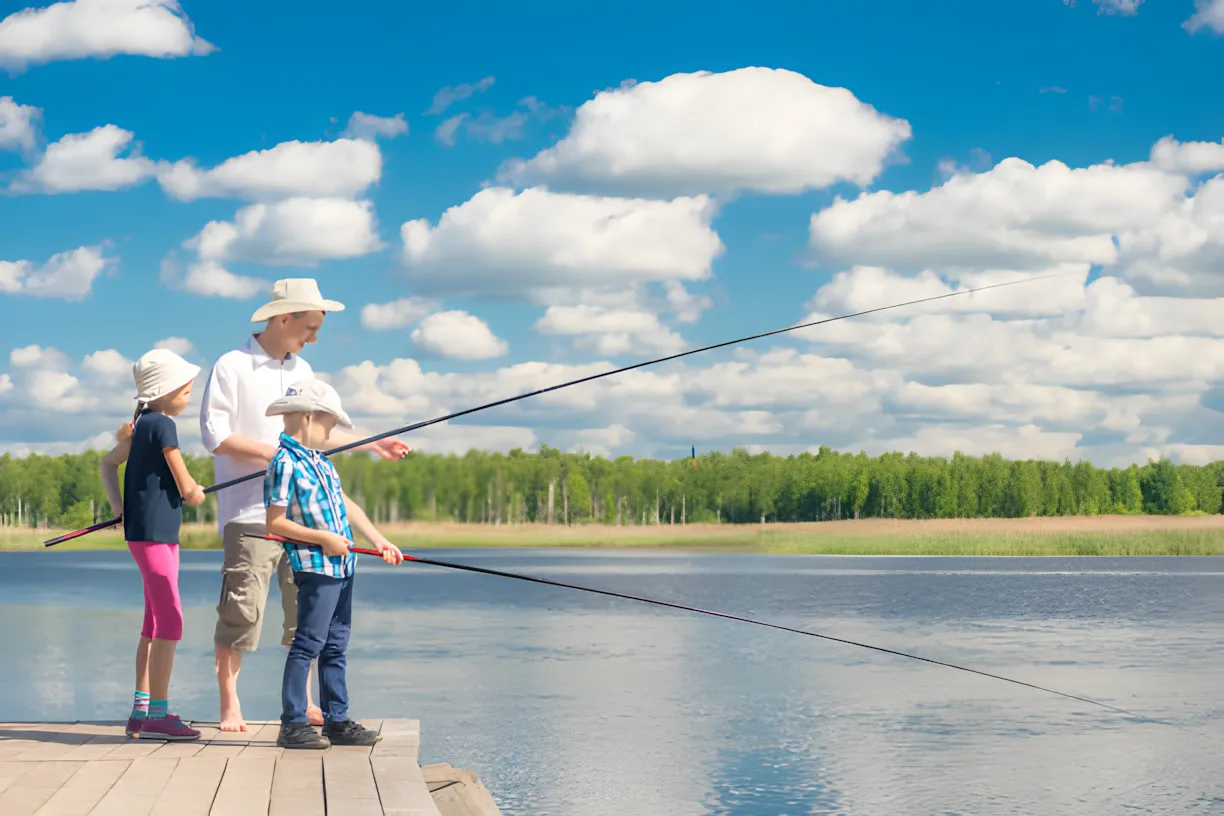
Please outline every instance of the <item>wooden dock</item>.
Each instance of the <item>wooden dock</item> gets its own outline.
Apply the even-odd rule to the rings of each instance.
[[[0,815],[15,816],[249,816],[501,816],[491,797],[474,774],[444,765],[418,766],[419,722],[413,719],[362,720],[383,737],[373,748],[335,747],[324,750],[286,750],[276,747],[279,722],[248,723],[247,733],[221,733],[214,722],[191,722],[203,733],[199,741],[177,742],[125,738],[123,722],[30,723],[0,723]]]

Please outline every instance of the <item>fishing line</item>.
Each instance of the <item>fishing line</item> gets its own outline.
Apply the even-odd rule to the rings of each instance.
[[[1103,702],[1003,676],[905,652],[737,615],[666,601],[638,596],[471,565],[442,561],[403,554],[404,561],[523,581],[591,593],[741,622],[857,647],[961,671],[1018,685],[1107,709],[1141,721],[1149,718]],[[350,547],[351,552],[381,557],[381,553],[374,549]],[[266,539],[282,543],[289,543],[283,537],[267,535]]]
[[[325,452],[329,456],[426,427],[510,403],[633,370],[741,343],[838,321],[969,294],[1052,278],[1062,277],[1077,273],[1059,272],[982,286],[865,310],[795,325],[714,344],[583,377],[566,382],[499,400],[439,417],[404,426],[343,445]],[[112,518],[46,541],[44,545],[48,547],[92,533],[120,523],[121,518]],[[205,488],[203,492],[208,494],[264,476],[264,471],[259,471]]]

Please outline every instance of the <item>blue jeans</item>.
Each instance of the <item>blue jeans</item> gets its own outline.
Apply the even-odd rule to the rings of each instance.
[[[308,723],[306,691],[312,661],[318,660],[320,695],[319,704],[327,723],[340,722],[348,719],[348,695],[346,683],[346,653],[351,630],[353,576],[342,579],[306,572],[296,572],[293,579],[298,588],[297,599],[298,612],[296,633],[288,654],[282,684],[283,723]]]

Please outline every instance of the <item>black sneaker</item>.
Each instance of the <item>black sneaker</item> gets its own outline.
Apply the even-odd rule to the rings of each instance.
[[[323,726],[322,733],[323,737],[329,740],[332,745],[343,746],[372,746],[381,739],[380,735],[351,720],[330,723]]]
[[[281,727],[277,741],[277,746],[290,749],[327,749],[332,744],[326,736],[320,736],[308,723],[284,723]]]

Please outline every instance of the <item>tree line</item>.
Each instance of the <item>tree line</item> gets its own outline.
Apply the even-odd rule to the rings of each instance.
[[[649,525],[703,522],[734,523],[814,521],[870,517],[910,519],[1125,514],[1221,513],[1224,461],[1196,467],[1163,460],[1122,468],[1103,469],[1082,461],[1005,460],[1001,455],[936,457],[889,453],[877,457],[836,452],[822,446],[817,453],[782,456],[738,450],[670,461],[624,457],[612,459],[543,447],[537,454],[515,449],[506,454],[471,451],[464,455],[414,454],[398,462],[383,461],[360,452],[334,458],[347,490],[378,523],[414,520],[502,524],[523,523]],[[98,473],[100,453],[93,451],[75,455],[0,457],[0,524],[8,526],[77,528],[112,515]],[[200,485],[214,483],[211,457],[184,457]],[[184,508],[185,521],[215,521],[215,500],[211,496],[200,508]]]

